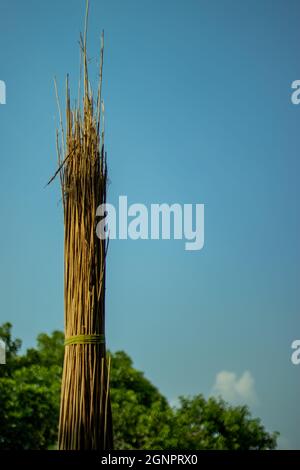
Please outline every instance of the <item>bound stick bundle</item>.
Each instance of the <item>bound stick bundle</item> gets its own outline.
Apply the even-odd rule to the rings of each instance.
[[[106,201],[107,172],[106,155],[104,148],[104,125],[103,127],[101,94],[103,57],[103,33],[101,46],[100,75],[96,103],[94,103],[91,87],[88,80],[87,53],[87,26],[88,6],[87,10],[85,32],[80,44],[84,72],[83,105],[71,109],[69,84],[67,78],[66,115],[66,134],[64,138],[61,113],[59,108],[62,130],[62,149],[57,143],[59,167],[55,175],[60,174],[64,212],[64,229],[65,335],[65,352],[62,385],[58,445],[59,449],[92,449],[103,450],[112,448],[112,428],[109,389],[109,365],[106,361],[105,332],[105,265],[107,246],[105,240],[99,240],[96,234],[96,208]]]

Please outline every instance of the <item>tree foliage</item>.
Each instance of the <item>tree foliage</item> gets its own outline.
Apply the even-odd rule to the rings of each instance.
[[[232,407],[221,399],[211,398],[207,400],[201,395],[189,398],[181,397],[177,408],[171,408],[167,401],[150,381],[144,377],[143,373],[135,369],[129,356],[123,352],[117,352],[112,355],[112,365],[110,386],[114,429],[114,441],[116,449],[156,449],[188,450],[211,449],[271,449],[276,448],[277,433],[269,434],[259,420],[251,417],[249,410],[246,406]],[[55,448],[56,444],[60,396],[60,386],[64,349],[64,334],[55,330],[52,335],[40,334],[37,339],[37,347],[29,349],[25,354],[20,355],[21,340],[11,338],[11,324],[5,323],[0,328],[0,337],[5,341],[7,349],[7,364],[0,366],[0,449],[40,449]]]
[[[277,433],[271,434],[267,433],[258,418],[253,419],[247,406],[230,406],[220,398],[218,399],[211,397],[206,401],[202,395],[198,395],[192,398],[180,397],[180,405],[175,414],[177,447],[180,449],[199,450],[203,449],[230,450],[257,450],[272,449],[276,447],[276,443]]]

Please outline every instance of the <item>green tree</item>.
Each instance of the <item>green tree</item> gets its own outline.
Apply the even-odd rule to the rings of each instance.
[[[13,370],[14,370],[17,364],[18,358],[17,354],[21,346],[21,340],[17,339],[13,340],[11,335],[11,331],[12,327],[11,323],[8,322],[0,325],[0,338],[5,342],[6,348],[6,365],[0,368],[0,377],[9,377],[13,374]]]
[[[247,407],[231,407],[221,399],[210,398],[206,400],[201,394],[191,398],[180,397],[180,407],[172,409],[156,387],[139,371],[135,369],[129,356],[123,352],[112,353],[111,381],[110,382],[115,444],[115,449],[156,449],[188,450],[209,449],[272,449],[276,447],[277,433],[269,434],[264,428],[259,419],[253,419]],[[25,354],[20,355],[21,340],[12,339],[10,323],[6,323],[0,327],[0,336],[7,344],[7,364],[0,366],[0,449],[40,449],[55,448],[56,443],[64,346],[64,334],[57,330],[50,335],[40,334],[37,339],[37,347],[28,349]]]
[[[64,352],[64,334],[60,331],[54,331],[50,336],[43,333],[38,335],[37,340],[37,347],[28,349],[25,355],[19,358],[19,364],[23,366],[27,367],[31,365],[40,365],[45,367],[58,366],[62,368],[63,364]]]
[[[11,333],[11,325],[7,323],[0,327],[0,337],[6,342],[6,352],[7,364],[0,367],[0,449],[46,449],[55,443],[57,436],[57,427],[59,408],[60,382],[62,370],[63,336],[62,332],[55,332],[50,336],[43,334],[38,336],[37,349],[29,349],[24,356],[17,355],[21,345],[21,340],[12,340]]]
[[[207,400],[200,394],[192,398],[188,398],[180,397],[180,406],[175,412],[175,437],[178,449],[201,450],[201,449],[230,450],[263,450],[276,448],[277,433],[270,434],[266,432],[259,419],[253,419],[247,406],[231,406],[224,402],[221,398],[217,399],[212,397]]]
[[[170,439],[173,422],[173,413],[165,398],[160,393],[144,376],[142,372],[136,370],[133,366],[132,361],[128,355],[123,352],[118,352],[112,355],[112,367],[110,384],[114,432],[114,443],[116,449],[164,449],[172,444]]]

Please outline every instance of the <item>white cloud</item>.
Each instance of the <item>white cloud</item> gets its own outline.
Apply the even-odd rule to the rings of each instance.
[[[258,403],[257,396],[255,389],[255,383],[254,379],[252,375],[249,371],[246,371],[238,378],[234,372],[225,371],[225,370],[218,373],[216,377],[215,383],[212,390],[212,394],[217,396],[221,395],[224,400],[229,402],[233,404],[240,404],[255,405]]]
[[[281,450],[293,450],[293,449],[289,441],[285,436],[279,435],[278,440],[277,438],[278,449]]]
[[[1,338],[0,340],[0,364],[4,364],[6,363],[5,356],[6,358],[5,351],[5,344],[3,340]]]
[[[180,400],[177,398],[173,398],[175,399],[171,399],[169,402],[169,403],[172,408],[177,408],[177,410],[180,406]]]

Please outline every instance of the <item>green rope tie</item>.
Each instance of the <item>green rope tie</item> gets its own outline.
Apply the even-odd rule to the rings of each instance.
[[[82,335],[78,335],[67,337],[65,339],[65,346],[76,344],[105,344],[105,338],[104,334],[98,334],[88,335],[80,334]]]

